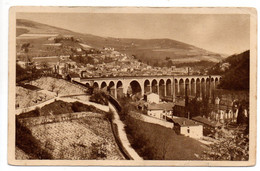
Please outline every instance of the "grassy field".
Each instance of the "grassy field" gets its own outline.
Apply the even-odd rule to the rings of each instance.
[[[195,160],[202,159],[199,157],[203,155],[203,151],[207,150],[206,146],[194,139],[180,135],[178,135],[171,129],[167,128],[154,124],[148,123],[135,119],[130,116],[127,116],[125,121],[126,127],[126,131],[129,139],[132,146],[138,153],[142,157],[147,160]]]

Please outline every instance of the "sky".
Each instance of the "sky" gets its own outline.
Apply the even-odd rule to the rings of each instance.
[[[190,44],[213,52],[229,55],[236,53],[240,53],[250,48],[250,20],[249,15],[235,14],[158,14],[114,13],[17,13],[17,19],[26,19],[54,26],[71,30],[77,32],[91,34],[104,37],[127,38],[154,39],[152,38],[166,38],[175,40]]]

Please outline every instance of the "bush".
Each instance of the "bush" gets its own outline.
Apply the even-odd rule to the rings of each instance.
[[[119,99],[118,100],[121,106],[121,110],[117,113],[119,114],[121,120],[124,121],[131,111],[135,111],[137,110],[135,106],[129,102],[134,101],[131,98],[127,97],[123,97]]]
[[[28,112],[22,113],[21,114],[16,117],[18,118],[23,118],[36,117],[40,116],[40,110],[33,110]]]
[[[106,152],[107,154],[106,144],[104,143],[98,144],[100,143],[91,143],[91,152],[90,159],[105,159],[107,157]]]
[[[71,109],[75,112],[92,112],[101,113],[105,113],[105,112],[100,110],[95,107],[90,105],[86,105],[79,102],[75,102],[73,103],[72,104]]]
[[[104,105],[108,105],[108,101],[106,93],[101,91],[95,91],[91,97],[90,96],[90,101],[93,102],[98,103]]]
[[[108,120],[111,121],[113,120],[113,113],[110,109],[110,111],[105,113],[107,114],[105,115]]]

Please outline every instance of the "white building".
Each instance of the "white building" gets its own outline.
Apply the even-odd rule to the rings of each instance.
[[[176,132],[182,135],[184,135],[192,138],[199,139],[203,137],[203,126],[202,124],[192,120],[186,118],[180,117],[176,118],[174,118],[172,119],[174,124],[174,128]]]
[[[144,95],[144,99],[149,103],[154,103],[158,104],[160,100],[159,95],[155,93],[147,93]]]
[[[161,119],[165,119],[167,115],[167,117],[172,117],[172,113],[174,104],[172,103],[163,103],[159,104],[151,103],[153,104],[148,104],[147,109],[147,114],[150,116],[155,117]]]

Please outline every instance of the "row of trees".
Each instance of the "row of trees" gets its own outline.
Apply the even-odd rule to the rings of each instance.
[[[84,64],[84,65],[88,64],[92,64],[93,66],[94,62],[94,59],[93,58],[88,56],[84,56],[84,57],[81,55],[75,57],[72,55],[71,54],[70,59],[78,63]]]

